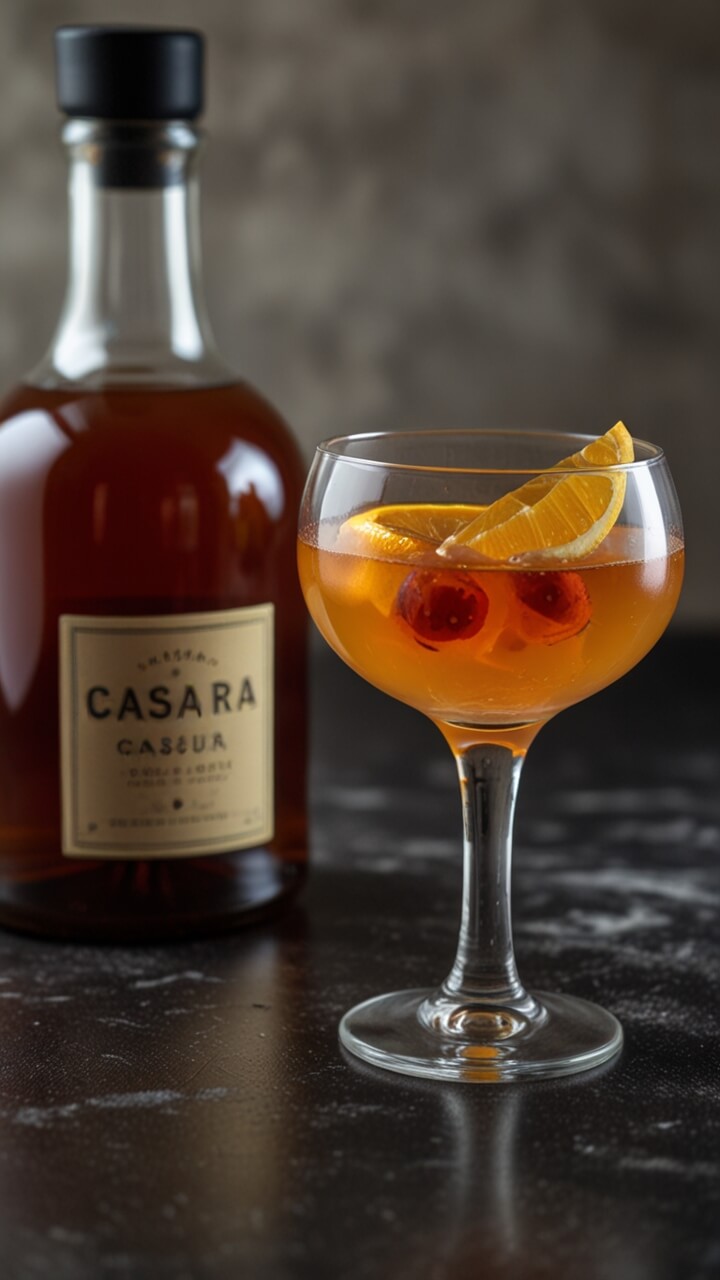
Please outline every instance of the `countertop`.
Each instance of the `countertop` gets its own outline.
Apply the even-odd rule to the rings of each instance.
[[[313,663],[312,871],[303,897],[279,920],[221,940],[128,949],[51,944],[0,932],[0,1276],[6,1280],[431,1280],[675,1280],[715,1280],[720,1272],[720,1082],[719,949],[720,747],[709,671],[720,637],[669,633],[642,664],[612,688],[552,721],[531,748],[520,790],[513,889],[516,949],[525,984],[594,998],[622,1019],[627,1043],[614,1064],[563,1080],[501,1086],[421,1082],[362,1066],[338,1048],[337,1022],[344,1009],[373,993],[440,981],[451,964],[457,932],[460,883],[460,806],[449,750],[432,724],[367,687],[319,645]]]

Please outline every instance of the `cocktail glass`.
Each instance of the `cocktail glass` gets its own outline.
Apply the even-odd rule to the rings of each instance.
[[[516,969],[511,934],[510,875],[513,814],[522,765],[530,742],[550,717],[607,686],[634,666],[658,640],[672,616],[683,579],[683,537],[679,505],[666,459],[658,447],[634,440],[634,460],[603,467],[582,461],[591,437],[531,431],[432,431],[343,436],[319,444],[306,484],[299,529],[299,571],[308,610],[327,643],[368,682],[422,712],[437,724],[454,753],[460,779],[464,820],[464,884],[457,954],[450,974],[439,987],[375,996],[347,1012],[339,1027],[344,1047],[374,1065],[411,1075],[481,1082],[564,1075],[594,1067],[612,1057],[622,1046],[622,1027],[611,1013],[577,996],[525,990]],[[571,521],[568,537],[544,524],[536,545],[498,557],[480,552],[467,532],[490,505],[533,480],[532,501],[566,480],[560,517]],[[604,529],[572,542],[572,527],[593,521],[572,503],[595,502],[604,485],[609,495]]]

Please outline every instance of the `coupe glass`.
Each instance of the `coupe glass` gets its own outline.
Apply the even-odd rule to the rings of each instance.
[[[617,481],[619,513],[608,534],[586,556],[558,562],[542,551],[490,562],[461,545],[448,548],[443,539],[464,508],[482,508],[590,444],[591,437],[531,431],[432,431],[353,435],[320,443],[306,483],[299,528],[299,571],[308,610],[324,638],[349,666],[378,688],[424,713],[440,728],[454,754],[460,779],[464,822],[464,883],[457,955],[450,974],[439,987],[375,996],[347,1012],[339,1027],[345,1048],[374,1065],[411,1075],[481,1082],[572,1074],[598,1065],[620,1051],[622,1027],[611,1013],[577,996],[525,990],[516,969],[511,934],[510,875],[513,816],[520,773],[527,749],[542,725],[558,712],[602,689],[633,667],[657,641],[673,615],[683,574],[683,536],[679,506],[666,459],[658,447],[634,440],[635,461],[604,468],[572,468],[575,476],[604,474]]]

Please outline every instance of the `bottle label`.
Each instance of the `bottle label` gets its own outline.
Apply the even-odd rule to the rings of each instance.
[[[149,617],[98,617],[63,615],[60,619],[60,682],[62,853],[73,858],[154,858],[210,855],[262,844],[273,835],[273,604],[224,611]]]

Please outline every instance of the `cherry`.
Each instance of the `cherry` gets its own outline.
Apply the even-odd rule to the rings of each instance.
[[[449,571],[417,570],[409,574],[404,580],[398,592],[396,606],[399,614],[415,633],[419,641],[441,642],[471,638],[481,630],[487,617],[489,603],[487,594],[469,574]]]
[[[589,623],[592,612],[591,601],[581,575],[571,571],[553,572],[537,571],[512,575],[516,594],[521,606],[520,617],[520,629],[525,638],[552,644],[579,634]]]

